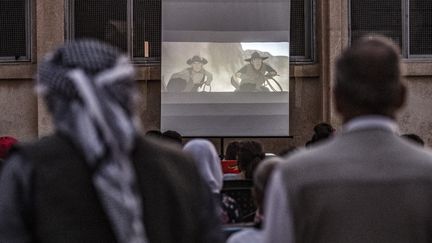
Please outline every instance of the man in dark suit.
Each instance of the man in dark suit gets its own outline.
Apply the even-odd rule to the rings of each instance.
[[[220,229],[211,193],[201,179],[192,161],[180,152],[140,137],[135,111],[137,92],[133,67],[125,57],[116,49],[98,41],[83,40],[68,43],[53,53],[39,65],[37,89],[46,102],[48,109],[52,114],[56,132],[52,135],[30,144],[18,146],[5,165],[0,177],[0,242],[45,242],[115,243],[221,242]]]
[[[266,208],[266,242],[360,243],[369,242],[383,243],[432,242],[431,232],[432,228],[432,152],[414,145],[397,136],[397,126],[395,120],[395,113],[404,103],[406,90],[401,80],[399,51],[390,40],[379,37],[360,39],[342,53],[336,64],[336,77],[334,91],[337,111],[342,115],[344,124],[342,132],[322,143],[290,156],[274,175]]]

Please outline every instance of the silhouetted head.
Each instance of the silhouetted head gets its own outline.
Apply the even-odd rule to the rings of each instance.
[[[314,133],[311,139],[306,144],[306,146],[309,146],[314,143],[327,139],[332,136],[335,131],[335,130],[330,124],[322,122],[314,126]]]
[[[262,147],[261,143],[254,141],[241,141],[240,143],[239,150],[237,158],[238,165],[241,172],[244,173],[245,179],[252,179],[253,173],[257,165],[265,158],[265,154]]]
[[[222,188],[223,182],[223,176],[221,162],[214,146],[210,141],[203,139],[193,139],[185,144],[183,150],[192,156],[196,163],[198,170],[203,178],[207,183],[213,193],[219,193]]]
[[[404,104],[406,89],[401,81],[400,64],[400,52],[397,46],[393,42],[386,38],[382,37],[366,37],[358,40],[350,47],[346,49],[338,59],[336,63],[336,77],[334,91],[336,103],[336,107],[346,121],[352,118],[363,115],[382,115],[394,118],[395,112]]]
[[[237,157],[239,149],[239,143],[238,141],[234,141],[230,143],[227,146],[224,159],[227,160],[237,160]]]
[[[182,145],[182,135],[177,132],[172,130],[168,130],[162,133],[162,137],[172,142],[174,142],[178,144]]]

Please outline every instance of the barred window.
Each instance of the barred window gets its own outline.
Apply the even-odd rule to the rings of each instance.
[[[291,6],[290,39],[290,60],[296,62],[309,61],[313,61],[313,38],[314,28],[313,24],[314,2],[313,0],[291,0]]]
[[[135,62],[154,63],[158,63],[160,59],[160,30],[161,0],[106,0],[102,1],[98,0],[69,0],[68,39],[93,38],[107,42],[118,47],[122,50],[130,55]],[[132,12],[127,10],[132,8]]]
[[[364,0],[360,1],[354,0],[350,0],[350,28],[351,42],[366,34],[378,34],[386,36],[394,40],[400,47],[402,51],[402,55],[406,58],[431,57],[432,53],[432,1],[428,0]]]
[[[30,15],[30,0],[1,0],[0,3],[0,61],[9,61],[30,60],[30,35],[29,31]]]
[[[68,14],[67,39],[90,38],[94,38],[108,42],[120,48],[129,54],[135,62],[150,64],[155,63],[160,63],[161,49],[161,0],[69,0],[68,5],[69,9]],[[291,0],[291,25],[290,52],[291,60],[295,62],[313,61],[313,14],[314,0]]]
[[[161,0],[133,0],[133,22],[134,26],[133,31],[133,58],[150,61],[159,61],[161,54]]]
[[[109,43],[118,47],[127,53],[127,0],[106,0],[102,1],[98,0],[76,0],[72,2],[72,30],[71,37],[75,39],[88,38],[93,38],[108,42]]]
[[[432,55],[432,0],[409,0],[409,54],[414,55]]]

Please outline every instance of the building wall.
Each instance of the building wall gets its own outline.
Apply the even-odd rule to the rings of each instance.
[[[302,146],[312,135],[312,129],[315,124],[322,121],[330,122],[339,128],[341,123],[340,119],[334,109],[331,90],[334,73],[332,66],[343,48],[348,45],[348,5],[346,0],[333,0],[331,1],[316,1],[316,62],[312,64],[296,64],[291,66],[290,101],[290,130],[293,138],[277,138],[261,139],[267,151],[277,152],[290,145]],[[64,42],[64,1],[53,0],[35,1],[33,8],[33,50],[31,63],[0,64],[0,103],[3,111],[0,120],[0,135],[12,135],[23,141],[27,141],[52,132],[51,120],[46,111],[42,100],[36,97],[33,90],[33,79],[36,73],[37,64],[47,52]],[[432,60],[418,61],[404,60],[403,67],[406,83],[410,90],[407,103],[398,118],[402,132],[414,132],[423,137],[428,144],[432,146],[432,112],[430,108],[432,104]],[[137,65],[137,78],[143,98],[139,106],[139,110],[144,130],[158,129],[160,125],[160,68]],[[215,140],[216,145],[219,146],[219,141]]]

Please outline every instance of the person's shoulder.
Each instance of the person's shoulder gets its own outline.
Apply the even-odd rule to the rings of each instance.
[[[400,140],[400,150],[404,152],[406,158],[412,158],[412,164],[415,165],[421,166],[428,167],[432,170],[432,151],[431,149],[427,147],[423,147],[401,138],[396,138]]]
[[[263,234],[261,230],[254,228],[248,228],[235,233],[231,236],[228,238],[227,243],[239,243],[258,242],[262,242],[263,240]]]
[[[181,149],[182,148],[178,144],[167,141],[162,139],[145,137],[141,136],[137,138],[138,144],[139,149],[143,150],[151,155],[165,156],[170,157],[176,157],[186,159],[187,156],[185,156]]]
[[[70,147],[71,142],[64,137],[58,134],[53,134],[42,137],[40,139],[28,141],[14,145],[11,150],[11,154],[19,154],[23,156],[30,154],[30,156],[35,156],[35,154],[43,153],[53,155],[59,153],[63,153],[65,148]]]
[[[149,164],[165,169],[174,170],[191,170],[194,165],[191,157],[186,155],[178,144],[165,141],[166,140],[143,137],[139,137],[137,140],[137,145],[135,153],[138,153],[138,156],[145,159]]]

